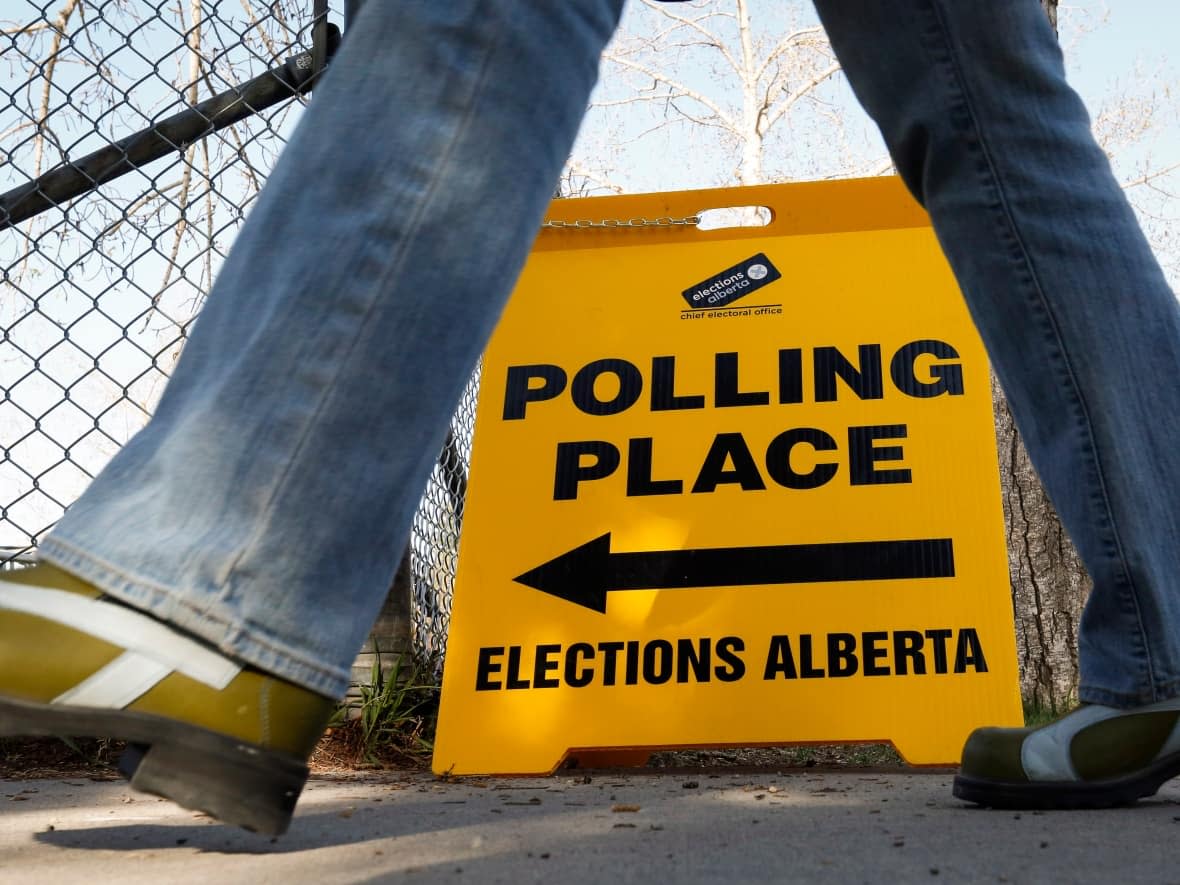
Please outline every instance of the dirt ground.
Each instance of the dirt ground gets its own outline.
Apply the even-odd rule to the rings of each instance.
[[[736,748],[716,750],[684,750],[652,753],[646,763],[649,768],[673,770],[688,769],[755,769],[846,768],[903,769],[905,765],[889,745],[836,745],[780,748]],[[0,738],[0,779],[69,778],[112,780],[120,777],[115,766],[123,747],[122,742],[92,739],[65,740],[56,738]],[[394,747],[368,760],[364,759],[355,735],[346,728],[328,729],[309,762],[314,776],[346,776],[366,773],[429,770],[429,755],[408,753]]]

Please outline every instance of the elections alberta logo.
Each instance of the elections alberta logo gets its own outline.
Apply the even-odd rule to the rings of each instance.
[[[782,275],[764,253],[759,253],[723,271],[684,290],[682,295],[689,307],[682,313],[694,317],[707,315],[703,312],[723,308],[780,279]],[[707,313],[718,316],[723,314]],[[776,314],[782,310],[773,310]],[[724,311],[725,316],[731,311]]]

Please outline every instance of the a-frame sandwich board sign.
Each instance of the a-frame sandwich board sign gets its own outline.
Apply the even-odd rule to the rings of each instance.
[[[925,214],[893,178],[556,201],[484,359],[434,761],[437,773],[542,773],[578,750],[890,741],[914,764],[953,764],[970,729],[983,724],[1020,724],[1021,713],[987,359]],[[708,207],[768,206],[770,224],[706,231],[686,220]]]

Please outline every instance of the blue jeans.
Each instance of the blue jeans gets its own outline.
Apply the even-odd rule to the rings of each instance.
[[[41,545],[42,557],[254,664],[327,695],[343,694],[352,662],[390,585],[414,508],[457,398],[522,265],[578,126],[622,0],[410,0],[367,3],[233,248],[152,422],[121,451]],[[1089,129],[1086,112],[1065,82],[1059,50],[1036,0],[818,0],[820,13],[857,94],[880,126],[907,185],[928,210],[998,371],[1033,459],[1096,583],[1080,634],[1083,700],[1126,706],[1180,694],[1180,534],[1173,500],[1180,499],[1180,332],[1177,305]]]

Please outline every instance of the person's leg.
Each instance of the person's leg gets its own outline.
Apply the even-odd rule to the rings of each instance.
[[[1082,701],[1111,710],[1164,701],[1146,743],[1163,753],[1179,708],[1180,654],[1180,449],[1175,443],[1180,426],[1180,321],[1177,303],[1091,130],[1086,110],[1065,81],[1060,50],[1037,0],[968,3],[950,0],[815,0],[855,93],[880,127],[902,177],[928,211],[995,366],[1032,459],[1095,583],[1079,631]],[[1023,735],[983,736],[988,754],[1019,753]],[[966,768],[982,764],[974,751],[965,756]],[[1073,773],[1093,769],[1074,758]]]
[[[350,667],[391,584],[414,510],[456,402],[527,255],[595,83],[600,51],[616,24],[623,0],[468,0],[384,2],[365,3],[230,254],[150,424],[122,449],[39,548],[47,564],[0,583],[0,733],[61,726],[114,728],[146,709],[159,716],[158,696],[192,687],[202,699],[177,715],[181,721],[264,744],[253,729],[197,714],[250,676],[251,716],[264,718],[282,676],[300,728],[317,737],[326,699],[344,695]],[[140,609],[210,645],[210,669],[185,673],[178,639],[132,637]],[[18,663],[29,642],[69,643],[87,654],[51,654],[38,665],[60,670],[44,680]],[[121,710],[113,719],[53,719],[79,697]],[[142,743],[151,732],[141,715],[128,736]],[[302,732],[281,749],[297,757],[308,741]],[[103,603],[79,578],[125,605]],[[86,621],[102,622],[102,631],[87,633]]]
[[[610,35],[621,0],[569,2],[366,3],[232,249],[150,424],[124,447],[42,543],[40,556],[248,661],[325,694],[343,695],[349,670],[396,570],[412,515],[459,396],[526,257],[584,111],[603,43]]]

